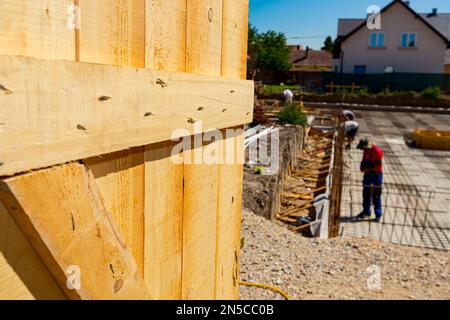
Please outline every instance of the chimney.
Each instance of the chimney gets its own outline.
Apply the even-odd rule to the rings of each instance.
[[[438,12],[438,9],[437,8],[433,8],[431,13],[427,15],[429,16],[427,17],[433,17],[437,16]]]

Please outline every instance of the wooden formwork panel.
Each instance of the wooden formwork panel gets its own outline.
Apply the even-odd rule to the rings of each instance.
[[[85,0],[63,1],[57,5],[50,1],[7,1],[0,4],[0,24],[6,32],[0,35],[0,54],[69,61],[42,61],[3,55],[0,73],[0,105],[7,111],[0,116],[0,134],[3,139],[0,151],[0,176],[17,175],[3,180],[1,215],[13,217],[22,231],[15,227],[16,237],[22,236],[26,259],[38,267],[41,258],[41,282],[34,282],[21,276],[17,286],[17,296],[25,298],[57,298],[64,297],[90,299],[119,298],[190,299],[238,299],[239,250],[242,186],[242,164],[206,164],[174,163],[170,157],[175,143],[168,142],[174,129],[185,128],[190,135],[196,122],[203,120],[203,130],[228,128],[252,121],[253,85],[241,80],[245,78],[248,0],[142,0],[92,1]],[[75,210],[85,217],[102,217],[101,233],[106,232],[108,240],[118,242],[119,251],[102,250],[105,262],[112,257],[119,260],[124,272],[119,279],[113,263],[114,278],[106,263],[82,255],[78,258],[83,270],[92,264],[98,267],[88,272],[81,290],[67,290],[65,267],[78,248],[88,245],[72,234],[66,235],[47,229],[58,219],[65,220]],[[182,159],[188,159],[196,150],[222,150],[225,143],[233,143],[239,153],[244,135],[238,132],[234,137],[205,144],[179,154]],[[6,281],[15,281],[14,269],[10,259],[0,260],[0,270],[10,270]],[[81,12],[79,28],[68,28],[68,12]],[[82,197],[90,200],[77,209],[69,201]],[[50,193],[61,201],[47,206],[40,202],[50,197]],[[47,191],[28,188],[40,183],[48,186]],[[52,165],[57,167],[16,175],[20,173]],[[89,218],[80,224],[89,230]],[[103,293],[96,292],[94,284],[104,289]],[[0,298],[5,287],[0,280]],[[81,163],[60,164],[81,159]],[[111,273],[100,274],[107,266]],[[109,245],[101,242],[94,249]],[[21,150],[26,150],[26,156],[20,156]],[[61,217],[52,217],[57,210]]]

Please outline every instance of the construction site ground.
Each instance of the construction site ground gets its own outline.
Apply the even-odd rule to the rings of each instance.
[[[344,183],[342,210],[341,234],[345,236],[358,237],[368,237],[373,239],[406,245],[444,250],[450,250],[450,152],[441,151],[423,150],[409,147],[405,142],[405,137],[416,128],[439,130],[450,130],[450,115],[379,112],[362,111],[357,120],[361,125],[359,137],[367,137],[384,151],[384,166],[383,207],[384,213],[381,223],[365,222],[356,222],[351,218],[362,212],[362,189],[361,174],[359,170],[362,153],[354,148],[349,152],[345,152]]]
[[[273,222],[245,210],[242,231],[244,245],[241,254],[241,280],[274,286],[288,293],[292,299],[308,300],[313,299],[421,299],[450,299],[450,257],[449,252],[403,246],[370,239],[363,239],[345,237],[328,240],[310,239],[288,230],[282,222]],[[240,286],[241,300],[264,300],[285,299],[281,295],[270,290],[260,288]],[[381,290],[370,290],[367,285],[375,275],[372,267],[379,268]]]
[[[280,222],[273,222],[245,211],[242,234],[244,244],[241,260],[241,280],[272,285],[286,292],[294,299],[450,299],[450,198],[450,152],[423,150],[410,147],[404,142],[410,132],[416,128],[443,130],[449,130],[450,115],[378,112],[362,111],[356,114],[361,126],[359,137],[368,137],[384,151],[384,163],[385,183],[383,191],[383,202],[384,216],[380,224],[368,221],[358,223],[353,219],[362,209],[362,176],[359,169],[362,153],[354,148],[345,154],[345,169],[341,216],[340,237],[332,240],[309,239],[290,231]],[[284,299],[280,295],[269,290],[252,287],[241,287],[241,299]],[[368,283],[374,278],[374,270],[379,270],[381,278],[381,289],[368,288]]]

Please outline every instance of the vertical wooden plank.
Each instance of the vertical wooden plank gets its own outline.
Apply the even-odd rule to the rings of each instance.
[[[74,60],[75,56],[75,30],[68,27],[70,17],[68,11],[74,1],[68,0],[53,1],[51,0],[29,0],[25,1],[11,0],[1,0],[0,5],[0,54],[19,55],[34,57],[39,58],[65,60]]]
[[[239,157],[243,155],[243,145],[244,141],[243,128],[241,126],[241,133],[235,131],[234,135],[226,139],[224,145],[224,158],[227,159],[226,148],[234,150],[234,155],[231,163],[227,162],[219,166],[218,202],[217,219],[217,243],[216,266],[216,282],[215,293],[216,299],[239,299],[239,269],[240,235],[242,212],[243,160]],[[246,79],[248,23],[249,0],[223,0],[223,21],[221,77],[237,79]]]
[[[81,14],[81,26],[78,39],[79,57],[80,61],[87,62],[107,64],[119,66],[145,67],[145,13],[146,9],[145,0],[117,0],[113,1],[109,0],[78,0]]]
[[[169,71],[180,72],[184,72],[186,68],[186,10],[187,0],[147,0],[146,39],[146,68]]]
[[[222,0],[198,0],[194,1],[188,1],[187,6],[187,35],[186,54],[187,58],[186,63],[186,70],[188,73],[201,74],[216,76],[220,76],[221,72],[221,53],[222,31]]]
[[[38,256],[1,201],[0,202],[0,300],[12,300],[53,299],[66,299],[66,297],[59,287]]]
[[[249,0],[223,0],[223,19],[222,52],[222,76],[225,77],[235,79],[246,79],[247,65],[247,50],[248,28]]]
[[[119,227],[122,234],[136,261],[139,272],[143,277],[144,271],[144,222],[144,149],[143,147],[130,150],[118,152],[100,157],[87,159],[84,162],[91,171],[100,190],[106,207],[112,214]]]
[[[201,157],[202,154],[219,146],[221,142],[213,142],[208,146],[202,142],[193,145],[192,149],[185,152],[184,181],[183,244],[182,298],[191,300],[215,298],[215,268],[216,246],[217,200],[218,176],[218,164],[206,164]],[[221,72],[222,13],[222,0],[200,0],[187,2],[186,60],[186,71],[190,73],[220,76]]]
[[[203,161],[203,158],[198,158],[206,149],[205,144],[200,143],[199,147],[195,147],[188,151],[184,151],[184,157],[185,161],[184,170],[184,194],[183,217],[183,260],[182,283],[182,291],[183,299],[194,300],[212,300],[215,296],[215,267],[216,245],[217,201],[218,173],[218,164],[195,164],[195,161]]]
[[[78,0],[81,14],[81,27],[78,33],[77,42],[79,61],[140,68],[145,66],[145,23],[146,1],[142,0]],[[132,150],[128,150],[96,159],[90,159],[84,163],[92,170],[108,209],[110,209],[122,233],[123,233],[137,263],[139,272],[143,276],[144,264],[144,178],[145,171],[144,160],[144,148],[139,148]]]
[[[171,154],[174,143],[169,142],[147,146],[145,152],[145,228],[146,232],[144,241],[145,245],[144,257],[144,280],[156,299],[182,299],[182,269],[183,227],[183,164],[177,164],[172,161]],[[146,68],[179,72],[184,72],[186,67],[186,6],[187,0],[147,0],[146,39]]]
[[[1,0],[0,5],[0,54],[29,56],[42,59],[61,60],[75,60],[75,30],[69,27],[71,17],[68,12],[72,10],[73,0],[54,1],[48,0],[30,0],[26,1],[8,0]],[[66,299],[66,297],[46,268],[35,251],[2,203],[0,201],[0,299]]]
[[[82,164],[72,163],[6,179],[0,184],[0,198],[32,244],[65,293],[71,298],[92,299],[146,299],[151,298],[142,279],[139,275],[136,264],[108,210],[105,206],[92,175]],[[79,286],[70,289],[67,285],[67,279],[78,279]]]
[[[183,239],[182,235],[183,215],[183,164],[174,164],[171,159],[171,154],[174,144],[170,142],[165,142],[155,145],[147,146],[145,154],[145,227],[147,231],[145,235],[145,269],[144,280],[155,299],[181,299],[182,244]]]

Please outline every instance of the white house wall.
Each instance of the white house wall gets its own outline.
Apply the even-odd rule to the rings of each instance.
[[[385,32],[385,48],[369,48],[369,38],[372,31],[365,27],[359,30],[351,36],[342,44],[343,57],[343,73],[353,73],[355,65],[367,65],[367,73],[383,73],[386,66],[394,66],[396,72],[433,73],[443,73],[446,47],[445,41],[421,21],[417,19],[405,8],[400,4],[396,4],[381,15],[381,30],[374,30],[377,32]],[[401,37],[403,32],[415,32],[417,35],[417,48],[413,49],[401,49]]]

